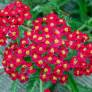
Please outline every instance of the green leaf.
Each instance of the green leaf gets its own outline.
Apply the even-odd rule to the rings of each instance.
[[[79,92],[79,90],[76,83],[74,79],[74,76],[70,73],[68,73],[69,76],[68,80],[68,84],[67,84],[70,88],[72,92]]]
[[[66,17],[66,20],[69,26],[71,26],[72,31],[74,31],[79,28],[82,24],[81,21],[80,23],[78,19],[68,17],[67,19]]]
[[[69,49],[69,52],[66,58],[65,59],[65,60],[69,60],[78,53],[77,52],[76,50]]]
[[[24,60],[27,62],[31,62],[32,60],[33,59],[29,56],[25,56],[27,57],[24,57]]]
[[[83,87],[82,85],[78,84],[79,92],[92,92],[92,88]]]
[[[58,83],[56,88],[58,92],[70,92],[70,88],[67,84],[67,87],[66,84],[64,85],[60,83]]]
[[[54,91],[56,88],[57,84],[53,84],[50,88],[51,92],[55,92]]]
[[[35,72],[37,73],[30,75],[30,76],[29,80],[26,86],[26,88],[27,92],[36,92],[36,89],[40,90],[38,89],[40,88],[36,85],[39,83],[39,75],[40,71],[39,70]],[[38,91],[37,90],[37,92],[38,92]]]
[[[83,21],[87,19],[87,4],[86,0],[77,0],[78,6],[79,6],[79,10],[81,21]]]
[[[17,81],[13,81],[11,88],[11,92],[18,92],[17,87]]]
[[[38,82],[38,80],[29,80],[29,81],[26,88],[27,92],[35,92],[35,88]]]
[[[59,6],[62,6],[69,2],[69,0],[49,0],[49,2],[55,3]]]
[[[0,55],[3,55],[4,48],[2,47],[0,47]]]
[[[52,11],[52,7],[48,4],[43,4],[45,5],[41,6],[41,11],[42,11],[44,15],[48,14]]]
[[[44,81],[40,80],[40,92],[43,92],[43,82]]]
[[[0,49],[0,55],[3,55],[3,53]]]
[[[19,26],[20,38],[23,38],[23,36],[25,29],[21,26]]]
[[[43,87],[45,89],[50,88],[52,85],[53,84],[49,81],[45,83],[44,82]]]

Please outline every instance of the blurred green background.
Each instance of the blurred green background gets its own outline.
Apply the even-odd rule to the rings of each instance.
[[[92,0],[22,0],[23,2],[24,3],[31,7],[31,11],[30,12],[32,13],[33,17],[32,19],[37,19],[35,18],[43,16],[53,11],[57,13],[60,17],[62,17],[66,19],[69,26],[70,25],[72,27],[72,31],[77,30],[79,30],[83,32],[88,34],[90,39],[88,40],[91,41],[92,41]],[[10,80],[6,74],[4,74],[0,73],[0,92],[34,92],[33,89],[35,89],[33,88],[38,89],[34,91],[36,92],[40,92],[38,90],[39,90],[39,86],[38,85],[35,87],[35,83],[33,82],[31,82],[29,87],[28,88],[26,84],[21,84],[18,82],[14,82]],[[84,76],[80,78],[75,78],[79,91],[80,92],[92,92],[92,74],[91,76],[87,76],[87,77]],[[58,84],[54,86],[56,87],[55,88],[54,91],[57,92],[72,92],[70,91],[71,89],[70,87],[68,84],[64,86],[65,85]],[[0,0],[0,9],[4,8],[6,5],[12,2],[14,2],[14,0]],[[28,30],[31,26],[31,19],[30,21],[26,21],[23,26],[27,29],[28,27]],[[1,56],[0,60],[0,62],[2,58]],[[51,85],[49,84],[49,82],[47,86]],[[70,86],[75,86],[76,85],[72,85]],[[31,86],[33,86],[32,90],[31,87]],[[2,72],[1,68],[0,71],[1,72]],[[26,86],[27,88],[26,90]]]

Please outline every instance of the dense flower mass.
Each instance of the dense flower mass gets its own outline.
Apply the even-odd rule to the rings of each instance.
[[[18,38],[19,34],[19,29],[18,29],[20,25],[22,25],[23,24],[25,20],[29,20],[31,17],[31,15],[29,11],[30,10],[29,6],[26,5],[21,2],[17,1],[15,2],[10,4],[5,7],[4,9],[0,10],[0,46],[5,45],[7,38],[7,36],[14,40],[17,38]]]
[[[67,25],[65,20],[60,18],[59,18],[57,14],[52,13],[42,18],[39,18],[34,21],[33,22],[33,27],[31,31],[25,31],[24,33],[24,37],[20,39],[20,42],[18,43],[12,43],[5,49],[4,56],[2,63],[7,74],[14,80],[18,79],[21,82],[26,82],[32,75],[37,73],[39,78],[43,81],[45,82],[48,81],[52,81],[50,82],[55,83],[59,80],[62,83],[66,83],[66,82],[68,78],[68,72],[70,72],[72,70],[75,76],[90,75],[92,72],[92,61],[91,63],[92,57],[92,43],[86,43],[89,38],[88,38],[87,34],[81,32],[77,30],[73,32],[71,31],[71,27]],[[69,54],[71,54],[71,52],[75,52],[72,57],[68,59]]]

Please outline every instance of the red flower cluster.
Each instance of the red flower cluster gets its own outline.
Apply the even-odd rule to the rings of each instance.
[[[18,30],[19,25],[22,25],[23,24],[25,20],[29,20],[31,17],[31,15],[29,11],[31,9],[26,5],[21,2],[17,1],[13,3],[6,6],[4,9],[0,10],[0,43],[1,47],[3,45],[5,45],[6,41],[6,36],[9,36],[11,39],[15,40],[19,35],[19,28]]]
[[[12,42],[9,47],[6,48],[4,54],[4,58],[2,62],[3,65],[5,69],[6,73],[8,73],[12,79],[13,80],[19,79],[21,82],[26,82],[24,81],[28,80],[30,74],[36,73],[34,72],[37,70],[35,70],[31,61],[30,63],[27,59],[27,57],[30,61],[30,50],[32,49],[29,49],[30,46],[26,48],[24,47],[18,46],[18,44],[16,43],[13,44]],[[25,41],[25,40],[23,40],[22,42],[24,45]]]
[[[49,81],[49,79],[52,83],[56,83],[58,80],[62,83],[65,83],[67,80],[68,76],[67,72],[69,72],[72,70],[74,71],[74,75],[78,76],[83,75],[88,75],[92,73],[92,66],[91,62],[92,52],[92,43],[87,43],[89,44],[84,43],[88,40],[88,36],[86,34],[79,31],[77,31],[71,32],[71,30],[70,26],[67,25],[65,20],[58,17],[58,15],[52,13],[42,18],[39,18],[34,21],[33,22],[33,26],[32,31],[26,31],[24,34],[24,38],[21,39],[19,44],[15,43],[12,43],[9,47],[5,49],[4,56],[2,63],[5,69],[5,70],[10,76],[13,80],[19,79],[22,82],[24,82],[28,80],[29,76],[40,71],[40,75],[39,76],[42,81]],[[70,60],[66,60],[67,56],[68,56],[71,50],[74,51],[76,51],[76,55],[73,56]]]

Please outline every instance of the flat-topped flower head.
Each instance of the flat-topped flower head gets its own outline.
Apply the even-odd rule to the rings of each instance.
[[[30,20],[31,16],[32,17],[30,13],[30,9],[29,6],[26,5],[19,1],[17,1],[13,3],[7,5],[4,9],[0,10],[0,32],[3,32],[1,33],[0,34],[1,35],[3,36],[0,36],[0,46],[4,46],[7,40],[10,38],[13,40],[17,40],[15,39],[19,38],[20,30],[19,31],[19,26],[21,26],[24,22],[26,20]],[[8,38],[6,41],[7,36]]]
[[[60,83],[66,83],[68,79],[68,72],[70,72],[72,71],[75,76],[90,75],[92,72],[92,47],[92,43],[89,43],[85,44],[85,42],[89,39],[88,35],[78,30],[71,32],[72,29],[71,28],[68,24],[67,26],[66,20],[58,17],[58,15],[54,13],[51,13],[41,18],[38,18],[32,22],[33,25],[31,30],[29,31],[26,30],[24,33],[23,37],[19,39],[19,42],[13,42],[8,45],[8,47],[6,47],[4,53],[4,57],[2,63],[6,72],[11,78],[13,80],[14,80],[18,79],[21,83],[28,81],[31,75],[33,75],[38,74],[38,78],[45,82],[50,81],[54,84],[58,82],[56,81],[60,81]],[[10,11],[12,11],[9,16],[12,16],[16,14],[16,13],[20,14],[20,17],[16,18],[17,20],[14,19],[9,21],[14,22],[14,24],[9,28],[11,28],[12,32],[10,30],[8,35],[13,39],[20,37],[18,29],[18,25],[17,27],[14,25],[15,24],[21,25],[23,21],[26,19],[28,19],[30,18],[28,10],[29,12],[29,7],[28,7],[21,3],[23,2],[17,2],[11,5],[12,9],[14,4],[17,8],[17,12],[14,11],[16,10],[11,10],[8,5],[9,12]],[[5,38],[2,38],[2,34],[0,34],[0,45],[5,44]],[[5,31],[6,28],[0,33],[7,34],[7,30]],[[7,20],[5,18],[3,21],[3,24],[4,26]],[[1,15],[4,13],[3,9],[0,13]],[[5,13],[8,17],[8,13],[6,11]],[[24,11],[21,10],[24,8]],[[24,19],[24,20],[22,20],[23,17]]]

